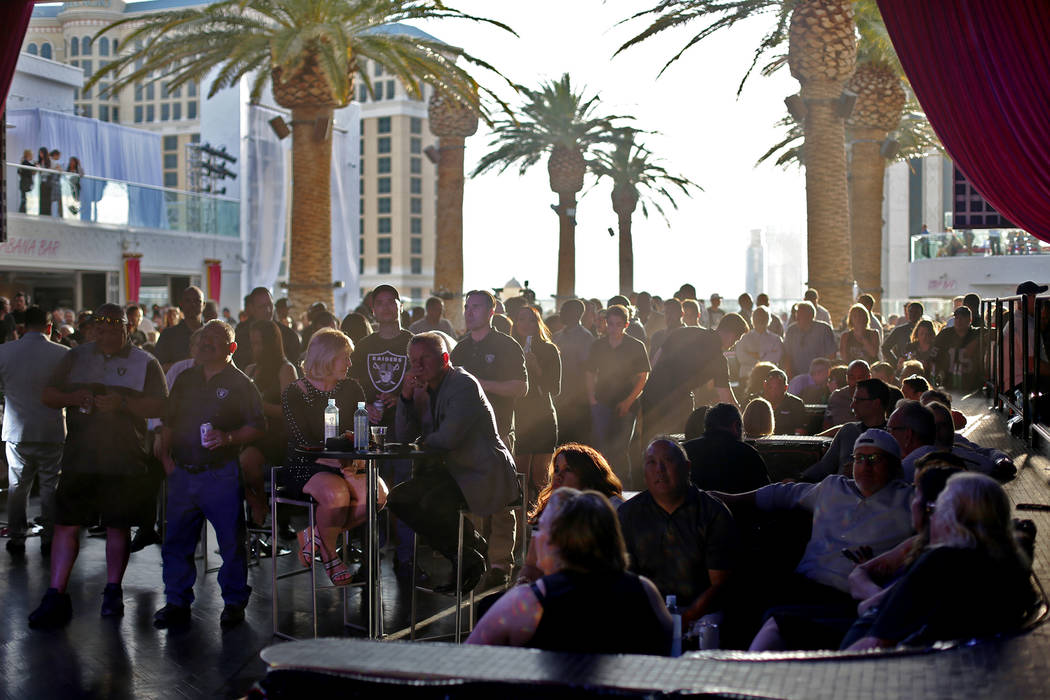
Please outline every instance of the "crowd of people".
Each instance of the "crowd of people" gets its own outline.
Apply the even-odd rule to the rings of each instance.
[[[296,532],[278,522],[305,567],[317,556],[335,586],[358,577],[336,548],[339,534],[366,521],[364,464],[309,456],[300,448],[324,444],[326,408],[339,408],[339,436],[351,430],[358,407],[395,442],[417,444],[429,455],[422,461],[391,460],[382,468],[378,502],[392,519],[393,570],[400,582],[445,591],[507,589],[480,621],[469,641],[578,651],[668,653],[672,626],[667,600],[687,630],[721,629],[723,643],[757,649],[864,648],[991,633],[1017,626],[1033,601],[1028,556],[1018,544],[1002,482],[1015,473],[1009,457],[958,435],[966,417],[951,408],[952,392],[966,392],[984,380],[978,296],[961,297],[949,325],[938,329],[915,301],[898,317],[883,318],[867,293],[836,323],[812,288],[783,317],[770,310],[767,296],[739,295],[737,312],[724,309],[718,293],[702,305],[688,283],[666,301],[645,292],[606,300],[569,299],[546,315],[528,294],[502,301],[483,289],[464,295],[463,329],[452,326],[438,297],[409,311],[394,286],[379,285],[342,320],[322,302],[296,312],[264,288],[252,290],[236,320],[191,285],[170,309],[105,304],[91,313],[39,309],[22,293],[0,301],[0,376],[7,402],[3,425],[10,477],[8,552],[24,557],[27,533],[26,500],[33,479],[41,482],[42,552],[51,562],[50,586],[28,621],[33,628],[60,627],[73,616],[67,588],[83,527],[97,528],[107,539],[102,616],[123,615],[121,582],[132,552],[160,541],[156,523],[161,482],[167,481],[162,551],[165,604],[153,617],[158,629],[188,626],[196,572],[193,555],[205,519],[214,526],[221,556],[222,628],[240,624],[248,598],[246,531],[269,517],[265,477],[277,465],[282,488],[317,502],[315,526]],[[780,575],[761,566],[755,527],[789,511],[806,518],[805,548],[793,571]],[[826,453],[788,482],[775,483],[754,441],[770,436],[818,434],[832,439]],[[412,533],[461,569],[443,582],[412,566]],[[528,522],[516,522],[520,475],[527,486]],[[524,558],[516,553],[522,537],[530,539]],[[1030,282],[1025,295],[1047,290]],[[459,511],[472,514],[461,531]]]

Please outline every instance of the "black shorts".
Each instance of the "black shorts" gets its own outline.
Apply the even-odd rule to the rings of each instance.
[[[100,524],[107,527],[128,528],[152,521],[156,500],[156,484],[148,475],[125,476],[121,475],[89,474],[62,472],[55,496],[55,521],[57,525],[78,526],[92,526]]]

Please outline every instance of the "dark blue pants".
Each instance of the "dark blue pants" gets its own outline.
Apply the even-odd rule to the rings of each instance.
[[[193,587],[197,574],[194,556],[205,518],[211,523],[215,530],[222,561],[217,577],[225,604],[242,606],[247,603],[251,590],[247,583],[246,525],[243,506],[243,486],[238,462],[234,459],[222,467],[198,473],[190,473],[178,466],[168,478],[167,521],[164,543],[162,547],[163,575],[167,603],[188,608],[194,599]]]
[[[623,484],[631,484],[631,462],[629,448],[634,432],[636,420],[635,414],[630,412],[625,416],[618,416],[616,407],[599,403],[591,406],[592,420],[592,437],[595,447],[601,452]]]

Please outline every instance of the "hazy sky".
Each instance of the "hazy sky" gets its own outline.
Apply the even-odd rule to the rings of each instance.
[[[785,112],[782,98],[800,89],[785,67],[774,77],[751,76],[739,100],[735,93],[761,37],[772,25],[773,15],[759,17],[703,40],[657,80],[658,70],[701,26],[664,34],[613,59],[615,49],[645,25],[639,22],[617,27],[615,23],[656,0],[534,0],[526,3],[486,0],[453,0],[450,4],[460,10],[497,19],[515,28],[520,38],[483,26],[451,21],[419,25],[436,36],[490,62],[515,81],[531,87],[569,71],[576,83],[600,94],[605,113],[634,115],[637,128],[661,132],[645,140],[670,171],[686,176],[705,189],[691,199],[679,198],[680,209],[669,213],[671,228],[651,208],[648,221],[638,208],[634,218],[635,288],[667,295],[689,280],[704,297],[715,291],[734,298],[744,286],[744,253],[751,229],[774,227],[784,231],[803,231],[805,226],[805,197],[802,171],[753,164],[781,135],[773,125]],[[465,249],[465,288],[502,286],[511,276],[528,281],[541,297],[555,293],[558,221],[550,206],[558,200],[549,188],[545,159],[523,178],[514,171],[467,180],[464,205]],[[617,292],[617,239],[608,235],[607,228],[617,229],[607,183],[595,186],[589,177],[577,210],[577,294],[606,297]],[[468,172],[485,151],[489,136],[483,124],[477,135],[467,140],[466,157]]]

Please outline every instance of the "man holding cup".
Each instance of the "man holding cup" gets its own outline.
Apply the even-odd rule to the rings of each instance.
[[[96,341],[79,345],[65,355],[41,396],[43,403],[52,409],[66,408],[67,434],[61,473],[55,499],[55,522],[51,561],[50,585],[40,606],[28,617],[31,628],[52,628],[64,626],[72,616],[72,605],[66,588],[79,548],[80,528],[100,524],[106,527],[107,584],[103,593],[102,616],[123,616],[122,581],[130,553],[130,527],[143,521],[143,514],[153,507],[148,477],[147,418],[162,416],[167,390],[163,372],[156,358],[130,344],[127,316],[121,305],[104,304],[95,311]]]

